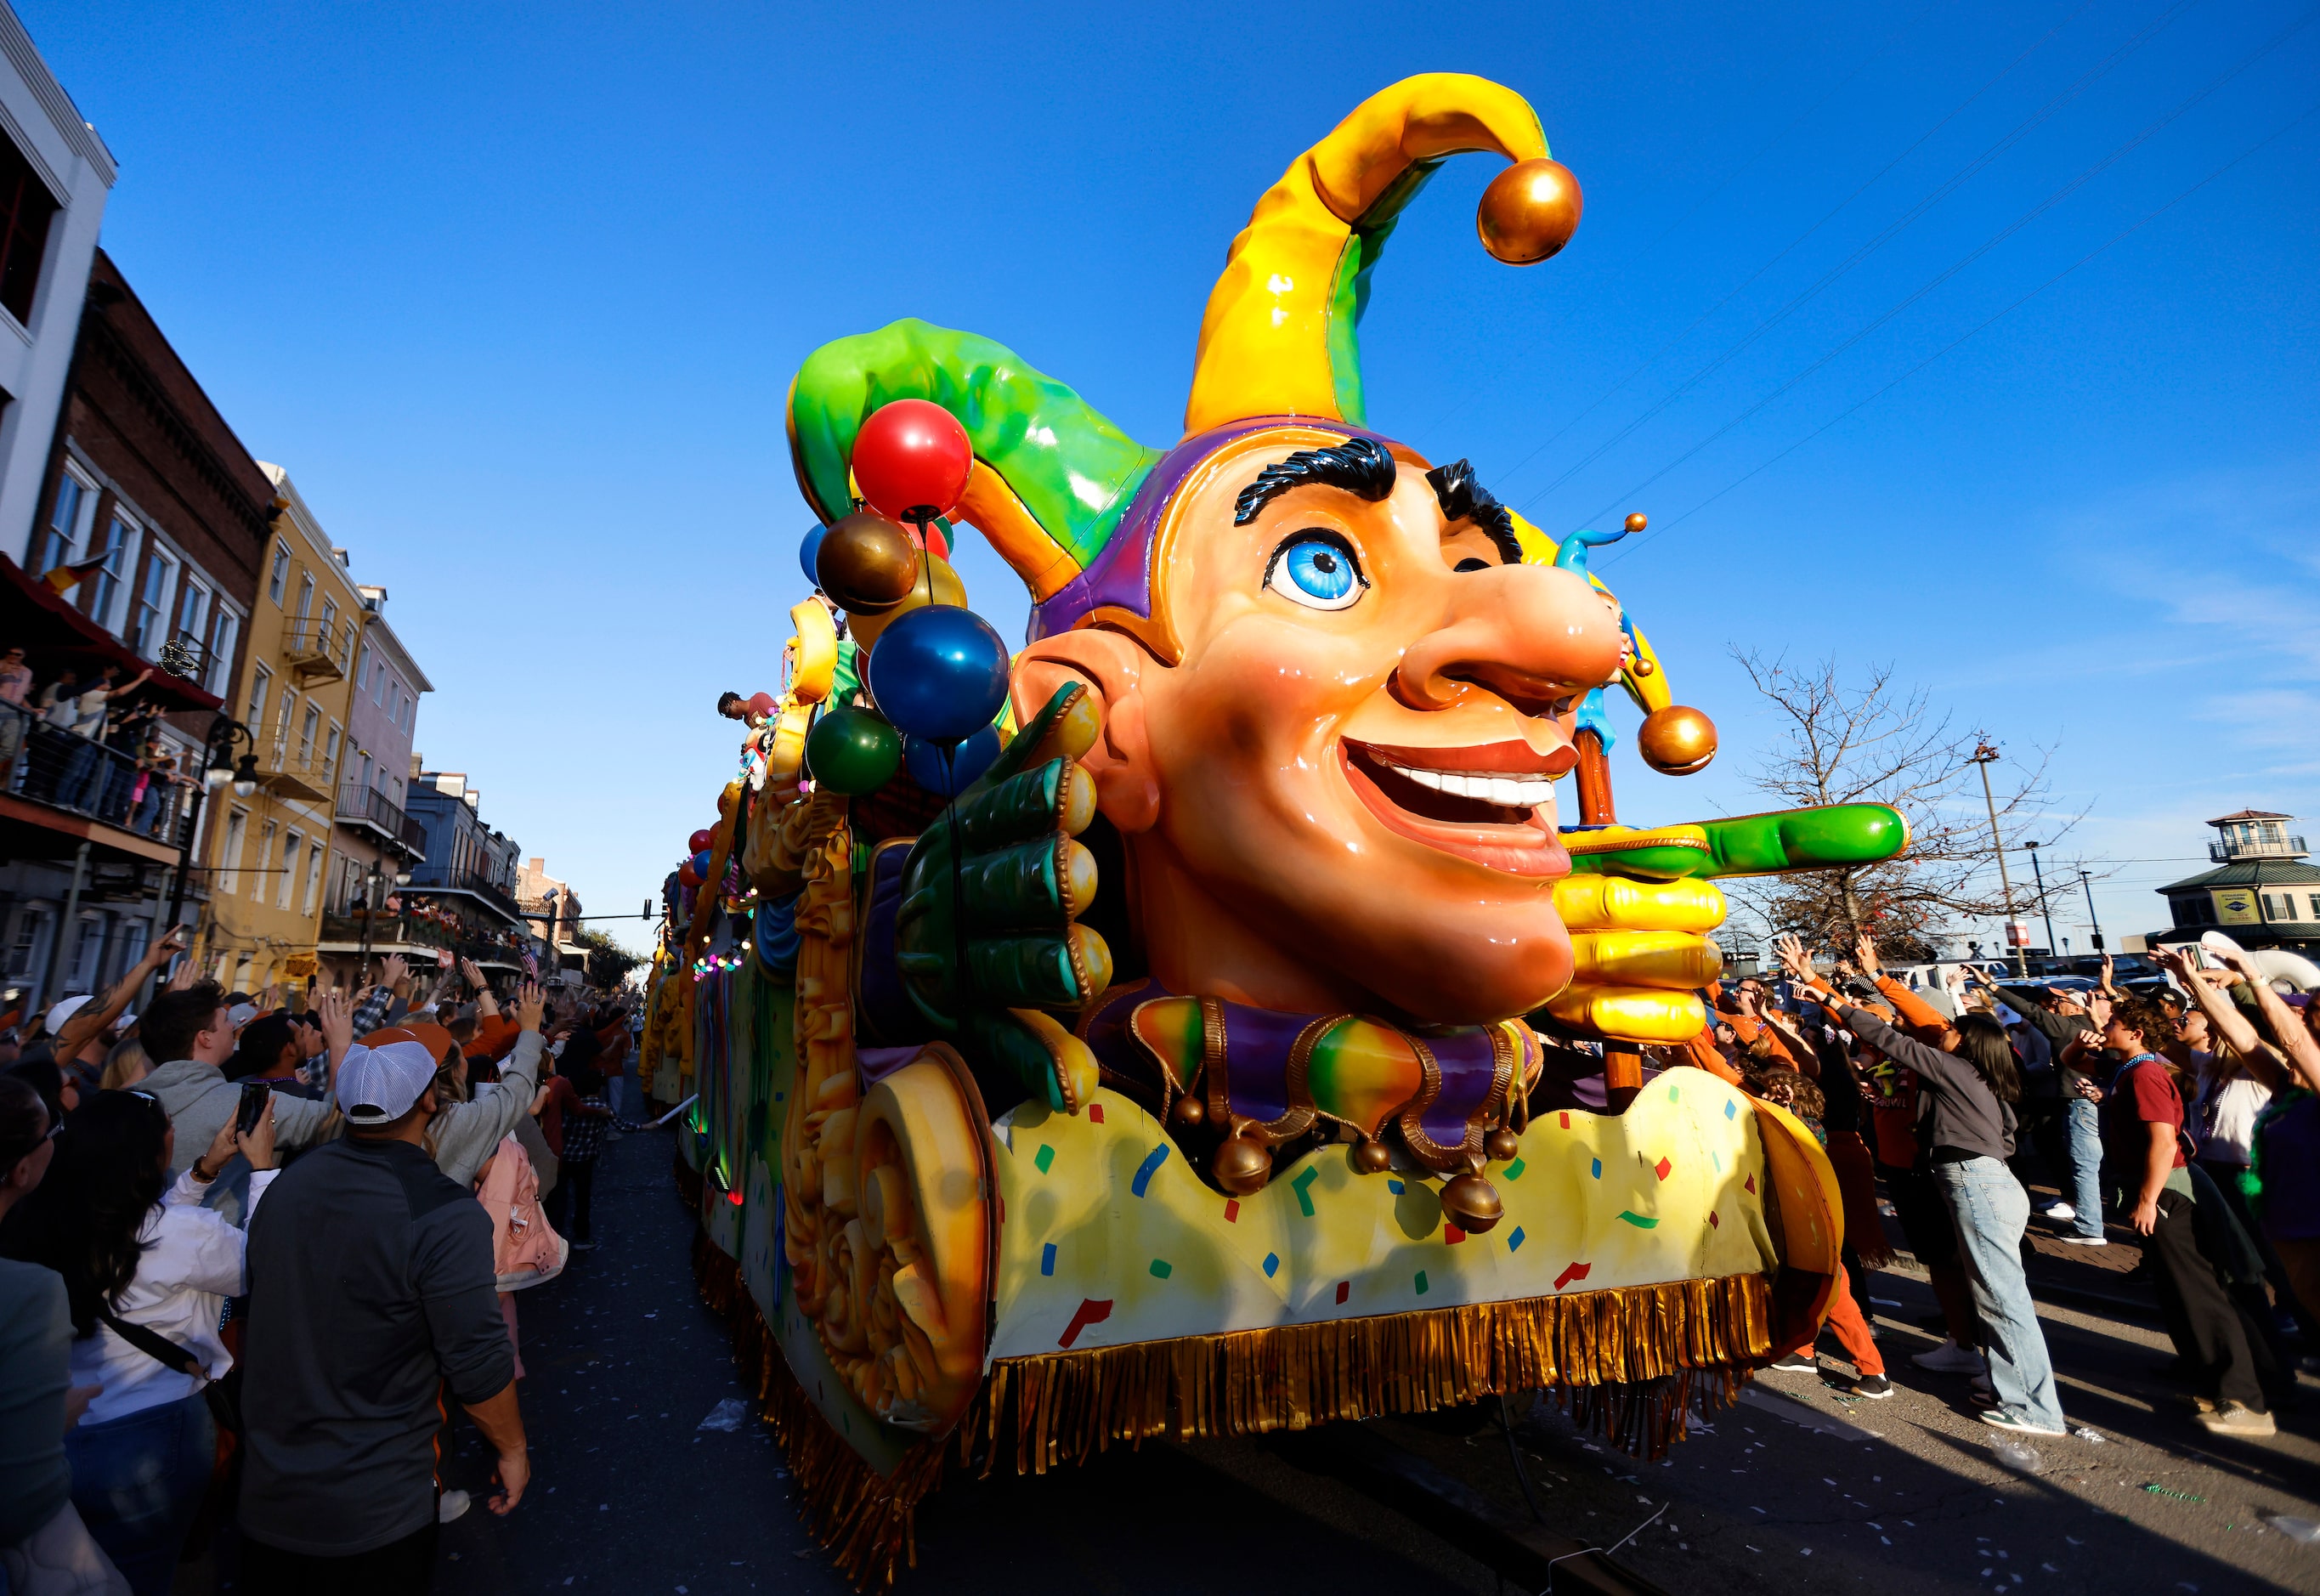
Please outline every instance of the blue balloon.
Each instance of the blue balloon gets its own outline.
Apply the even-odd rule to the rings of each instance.
[[[884,718],[905,734],[938,744],[958,744],[991,724],[1005,701],[1010,660],[1005,642],[985,620],[961,606],[931,604],[904,613],[880,634],[871,652],[868,671],[870,690]]]
[[[996,727],[987,725],[957,745],[952,753],[947,779],[943,748],[916,736],[905,740],[904,763],[911,778],[920,786],[942,797],[953,797],[983,774],[999,755],[1001,745]]]
[[[693,856],[692,860],[695,874],[706,884],[709,881],[712,858],[711,850],[704,849]]]
[[[818,523],[805,534],[801,545],[800,558],[804,574],[811,586],[819,587],[817,567],[818,552],[829,528]]]

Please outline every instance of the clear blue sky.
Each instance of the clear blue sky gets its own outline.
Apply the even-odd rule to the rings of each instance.
[[[1176,437],[1200,310],[1228,242],[1264,186],[1369,91],[1419,69],[1484,72],[1528,95],[1588,196],[1585,224],[1563,257],[1525,272],[1492,264],[1473,241],[1472,205],[1497,163],[1468,157],[1442,172],[1396,234],[1364,331],[1373,423],[1440,458],[1471,456],[1486,482],[1552,532],[1646,510],[1655,535],[1602,567],[1667,656],[1678,695],[1717,716],[1727,752],[1681,786],[1622,762],[1622,814],[1644,821],[1756,806],[1742,778],[1766,730],[1726,652],[1733,643],[1895,669],[2016,752],[2053,744],[2059,796],[2092,812],[2070,846],[2123,861],[2100,902],[2112,935],[2163,923],[2152,884],[2194,870],[2207,816],[2250,805],[2320,818],[2320,432],[2315,358],[2320,237],[2320,32],[2291,0],[1899,5],[1364,6],[1309,8],[920,7],[202,6],[31,1],[19,8],[51,66],[121,160],[104,240],[253,452],[286,465],[439,687],[419,721],[421,751],[482,786],[485,815],[576,884],[593,913],[641,902],[711,811],[735,742],[712,698],[774,684],[807,514],[790,478],[779,409],[790,374],[818,343],[910,313],[999,338],[1154,444]],[[978,543],[962,565],[977,607],[1020,637],[1023,596]],[[2008,313],[2008,306],[2211,177],[2198,191]]]

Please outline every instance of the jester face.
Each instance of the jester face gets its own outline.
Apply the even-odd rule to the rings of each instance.
[[[1103,695],[1110,735],[1090,758],[1104,812],[1129,839],[1134,909],[1155,975],[1168,987],[1280,1008],[1379,1010],[1439,1023],[1505,1018],[1538,1006],[1570,978],[1571,950],[1550,896],[1569,862],[1556,838],[1554,780],[1572,766],[1572,701],[1617,671],[1622,639],[1617,619],[1573,573],[1522,562],[1506,513],[1456,466],[1434,471],[1410,451],[1308,427],[1261,431],[1219,449],[1181,487],[1155,543],[1152,582],[1156,616],[1173,631],[1172,664],[1121,630],[1097,625],[1040,641],[1018,667],[1018,711],[1037,706],[1065,676],[1089,680]]]

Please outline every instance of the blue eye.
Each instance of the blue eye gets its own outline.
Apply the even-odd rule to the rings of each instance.
[[[1326,611],[1344,610],[1357,601],[1368,585],[1349,543],[1335,534],[1309,530],[1290,538],[1275,550],[1266,572],[1265,585],[1273,592],[1303,606]]]

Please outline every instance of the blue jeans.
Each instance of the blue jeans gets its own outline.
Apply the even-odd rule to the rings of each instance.
[[[2073,1095],[2066,1105],[2070,1171],[2072,1186],[2071,1204],[2078,1215],[2072,1226],[2077,1235],[2098,1238],[2104,1236],[2099,1179],[2102,1152],[2098,1104]]]
[[[112,1558],[137,1596],[168,1596],[181,1548],[203,1501],[215,1459],[215,1428],[204,1396],[197,1392],[174,1402],[158,1404],[97,1425],[84,1423],[67,1432],[66,1448],[73,1476],[73,1501],[92,1537]]]
[[[1975,1306],[1989,1342],[1985,1348],[1993,1392],[2001,1407],[2035,1424],[2060,1430],[2065,1428],[2048,1352],[2028,1291],[2018,1252],[2029,1214],[2028,1196],[2007,1165],[1992,1157],[1978,1156],[1959,1163],[1935,1163],[1930,1170],[1952,1212]]]

